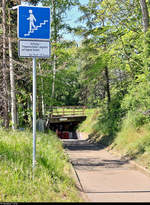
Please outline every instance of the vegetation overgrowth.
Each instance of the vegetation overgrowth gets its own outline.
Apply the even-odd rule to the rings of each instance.
[[[114,127],[109,126],[109,124],[107,120],[106,121],[102,121],[102,114],[103,115],[105,115],[104,111],[99,109],[100,108],[95,109],[97,108],[91,110],[91,113],[87,112],[87,119],[81,124],[80,125],[78,129],[79,132],[84,132],[88,133],[88,139],[90,142],[99,143],[103,145],[109,149],[107,150],[112,150],[121,154],[122,157],[129,160],[133,160],[135,161],[142,166],[150,170],[150,127],[149,116],[142,112],[139,112],[139,109],[135,111],[133,111],[129,110],[120,121],[114,116],[112,119],[110,117],[109,120],[112,121],[112,124],[117,124],[115,133],[114,131]],[[129,100],[126,102],[130,104]],[[107,117],[103,116],[103,120],[105,118]],[[124,106],[124,101],[123,104]]]
[[[41,133],[37,133],[36,152],[36,167],[33,175],[32,162],[32,134],[29,130],[23,131],[7,131],[0,128],[0,202],[80,202],[82,201],[76,188],[74,179],[73,179],[70,165],[68,161],[68,157],[64,152],[63,147],[61,142],[53,133],[45,134]]]

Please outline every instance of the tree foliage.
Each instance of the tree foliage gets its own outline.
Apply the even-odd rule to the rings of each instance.
[[[79,19],[86,22],[86,26],[80,27],[75,31],[77,35],[82,35],[84,38],[81,46],[79,49],[81,62],[80,79],[82,85],[80,91],[80,100],[89,105],[94,106],[99,106],[101,110],[98,127],[104,135],[110,135],[114,136],[116,132],[120,129],[122,118],[130,112],[134,110],[134,114],[137,115],[137,121],[141,119],[144,124],[149,118],[148,112],[149,108],[149,59],[150,54],[149,51],[149,12],[150,6],[148,1],[143,0],[139,1],[109,0],[98,1],[94,0],[90,0],[88,5],[79,7],[84,15]],[[105,74],[106,68],[109,74],[108,79]],[[108,102],[108,88],[110,93],[110,99]],[[109,88],[107,86],[109,82]]]
[[[88,5],[81,5],[79,1],[71,0],[45,0],[41,1],[35,0],[31,0],[30,3],[36,5],[39,1],[45,6],[51,7],[52,16],[51,33],[51,55],[50,59],[42,60],[38,60],[37,65],[37,103],[38,117],[42,117],[52,105],[87,105],[93,107],[100,107],[102,111],[99,120],[99,125],[105,134],[109,134],[114,135],[121,125],[122,118],[130,112],[140,113],[141,119],[149,120],[148,115],[143,113],[148,113],[149,107],[149,96],[150,66],[149,62],[150,58],[150,51],[149,44],[150,40],[149,21],[149,17],[150,5],[149,1],[143,0],[99,0],[89,0]],[[32,70],[31,72],[32,63],[31,59],[19,59],[17,53],[17,43],[13,40],[13,59],[15,70],[18,119],[20,125],[31,124],[32,116],[31,117],[32,105]],[[70,9],[77,5],[83,15],[78,20],[84,22],[83,26],[73,28],[65,22],[65,17]],[[63,34],[67,32],[73,32],[77,35],[82,37],[82,41],[79,45],[74,41],[67,41],[63,39]],[[14,11],[11,11],[11,15],[12,37],[15,38],[16,34],[16,15]],[[19,1],[12,0],[7,2],[7,9],[17,4]],[[8,25],[8,13],[6,8],[6,17]],[[2,37],[3,30],[1,26],[0,34]],[[6,57],[8,60],[8,50],[6,50]],[[10,89],[9,92],[8,102],[10,102]],[[8,77],[8,86],[10,82]],[[2,17],[0,21],[2,24]],[[9,66],[7,66],[9,73]]]

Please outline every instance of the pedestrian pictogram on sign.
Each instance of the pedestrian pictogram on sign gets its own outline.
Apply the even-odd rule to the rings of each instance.
[[[50,39],[50,8],[46,7],[33,7],[23,6],[19,6],[18,13],[18,38],[27,39]]]
[[[29,20],[30,24],[29,22],[30,26],[30,31],[28,32],[32,32],[32,27],[35,28],[37,26],[34,25],[34,21],[36,21],[36,19],[33,14],[33,11],[31,10],[29,10],[29,14],[30,14],[29,18],[26,19]],[[26,35],[26,34],[25,33],[25,35]]]

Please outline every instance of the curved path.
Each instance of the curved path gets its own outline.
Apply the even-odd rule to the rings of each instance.
[[[85,201],[88,202],[150,202],[150,177],[141,172],[135,168],[132,164],[125,160],[123,160],[119,157],[114,155],[109,152],[103,147],[99,145],[91,144],[86,140],[63,140],[64,146],[69,156],[71,162],[74,168],[78,181],[80,185],[80,190],[86,197]]]

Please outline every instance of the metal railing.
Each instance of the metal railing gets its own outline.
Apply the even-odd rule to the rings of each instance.
[[[85,116],[85,111],[86,107],[84,106],[64,106],[60,107],[54,106],[52,108],[51,106],[50,116],[53,117],[62,116],[60,117],[69,116]]]

